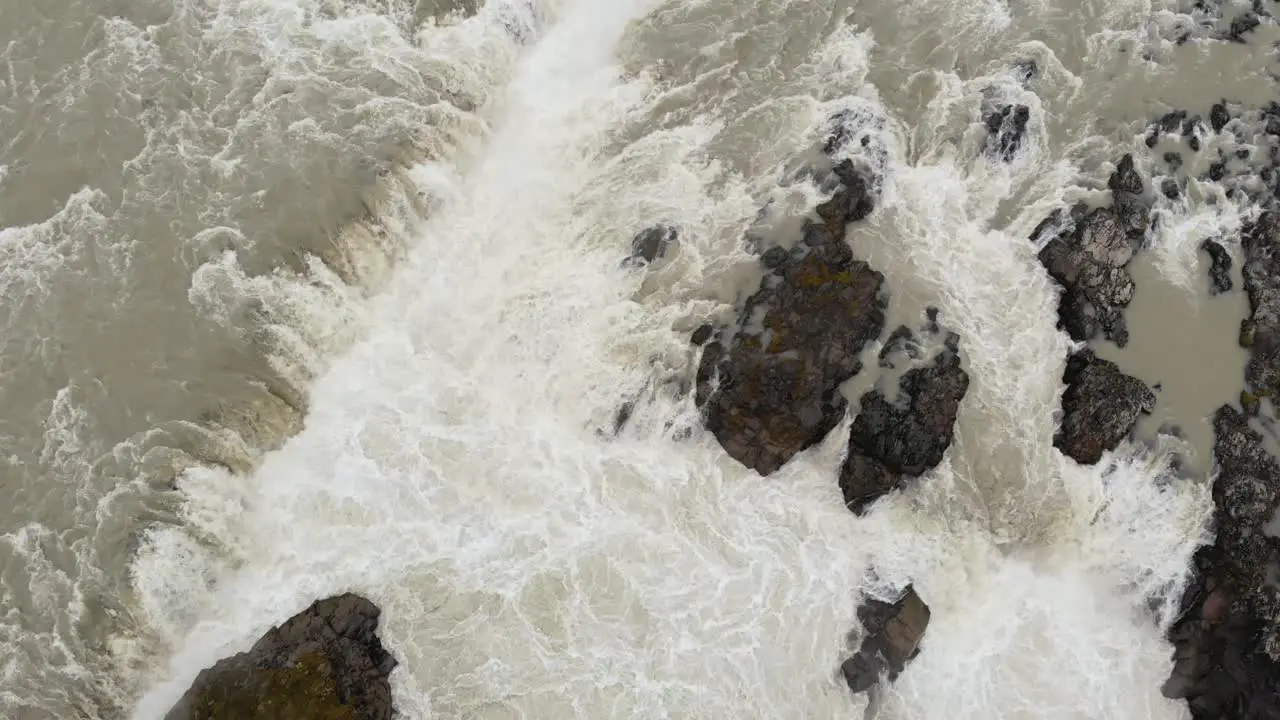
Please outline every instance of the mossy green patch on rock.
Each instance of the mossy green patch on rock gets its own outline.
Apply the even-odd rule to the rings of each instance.
[[[358,720],[355,709],[342,701],[330,664],[319,651],[304,654],[294,666],[280,669],[242,668],[230,674],[220,682],[203,687],[194,699],[190,716],[194,720]]]
[[[166,720],[390,720],[394,715],[388,676],[397,664],[376,637],[380,610],[368,599],[349,593],[317,601],[282,624],[267,631],[249,650],[223,659],[200,673],[183,696],[166,716]]]

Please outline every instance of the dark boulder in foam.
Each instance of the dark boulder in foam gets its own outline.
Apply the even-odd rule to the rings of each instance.
[[[860,400],[860,409],[851,426],[848,450],[840,472],[839,482],[845,503],[855,514],[862,514],[870,504],[937,465],[952,442],[954,426],[960,403],[968,389],[969,377],[962,368],[957,351],[958,337],[951,333],[946,346],[929,364],[909,370],[900,378],[897,396],[891,401],[878,389],[865,393]]]
[[[930,619],[930,610],[909,585],[895,602],[868,599],[858,608],[858,617],[863,629],[862,640],[856,653],[842,664],[841,671],[852,692],[859,693],[869,690],[882,680],[893,681],[904,670],[906,665],[919,651],[919,645]]]
[[[855,259],[845,237],[846,224],[865,218],[874,208],[873,182],[866,168],[847,158],[816,174],[831,194],[801,226],[800,236],[790,249],[777,245],[764,253],[760,263],[766,271],[759,290],[747,299],[727,340],[709,342],[704,348],[697,372],[695,401],[704,413],[705,424],[732,458],[766,476],[799,452],[821,441],[843,418],[847,404],[838,387],[862,368],[859,356],[865,346],[880,335],[885,321],[884,277],[866,263]],[[852,137],[843,123],[827,139],[824,150],[840,151]]]
[[[1097,464],[1104,452],[1114,449],[1133,429],[1141,415],[1152,411],[1156,397],[1143,381],[1123,373],[1115,363],[1096,357],[1091,350],[1084,350],[1068,358],[1063,380],[1068,384],[1062,399],[1063,418],[1060,429],[1054,440],[1055,447],[1081,464]]]
[[[1002,104],[988,111],[983,117],[983,122],[988,132],[984,148],[987,154],[1004,162],[1011,162],[1015,157],[1022,146],[1027,132],[1030,119],[1030,110],[1026,105],[1016,104]]]
[[[1232,290],[1234,285],[1231,276],[1232,261],[1229,251],[1221,243],[1211,239],[1205,239],[1199,248],[1210,256],[1209,281],[1210,295],[1217,295]]]
[[[390,720],[394,715],[389,677],[397,662],[383,647],[376,633],[380,609],[369,600],[352,593],[319,600],[278,627],[272,628],[247,651],[222,660],[201,672],[174,708],[167,715],[165,720]]]

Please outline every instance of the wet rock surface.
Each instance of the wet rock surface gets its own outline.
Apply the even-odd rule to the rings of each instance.
[[[1219,473],[1213,485],[1215,543],[1196,554],[1196,576],[1183,598],[1183,614],[1169,633],[1176,649],[1174,672],[1163,690],[1168,697],[1186,698],[1195,719],[1245,718],[1261,720],[1280,718],[1280,600],[1275,583],[1280,574],[1280,540],[1267,532],[1280,503],[1280,466],[1263,445],[1263,437],[1249,425],[1247,416],[1226,405],[1214,415],[1215,453]]]
[[[1234,285],[1231,277],[1232,259],[1227,249],[1221,243],[1207,238],[1201,245],[1201,249],[1209,255],[1210,259],[1209,277],[1210,283],[1209,289],[1211,296],[1231,291]]]
[[[988,154],[1005,162],[1012,161],[1023,144],[1030,118],[1030,110],[1027,106],[1019,104],[1004,104],[991,109],[983,116],[983,122],[989,132],[984,149]]]
[[[371,601],[351,593],[320,600],[267,633],[247,651],[224,659],[199,674],[188,691],[167,715],[165,720],[388,720],[394,716],[389,675],[397,663],[382,645],[376,633],[380,611]]]
[[[847,159],[834,165],[824,180],[832,186],[830,198],[816,207],[816,218],[803,222],[802,236],[790,250],[775,246],[760,258],[766,272],[759,290],[747,300],[729,337],[705,344],[696,377],[696,404],[704,411],[705,424],[731,457],[767,476],[797,453],[821,441],[843,418],[847,403],[839,392],[839,385],[862,369],[859,353],[884,329],[886,301],[881,274],[855,258],[844,238],[846,224],[865,218],[875,207],[871,184],[866,172]]]
[[[631,252],[625,263],[631,266],[642,266],[667,256],[678,244],[678,232],[676,228],[665,225],[659,225],[642,230],[633,238]]]
[[[1242,324],[1240,339],[1242,344],[1250,349],[1250,357],[1246,369],[1246,392],[1257,398],[1274,398],[1280,387],[1280,214],[1269,211],[1263,213],[1244,230],[1243,241],[1244,261],[1242,271],[1244,287],[1249,299],[1251,314]]]
[[[1048,238],[1038,257],[1049,273],[1063,288],[1059,306],[1059,327],[1066,330],[1076,341],[1089,341],[1101,335],[1121,346],[1127,345],[1128,335],[1124,313],[1134,294],[1134,282],[1126,267],[1143,240],[1149,224],[1150,205],[1144,194],[1144,182],[1137,172],[1131,155],[1124,155],[1108,183],[1112,198],[1111,206],[1091,209],[1078,205],[1069,212],[1058,211],[1045,220],[1032,237],[1038,243]]]
[[[853,693],[865,692],[879,683],[883,678],[891,682],[903,671],[906,665],[919,651],[919,644],[930,620],[930,610],[909,585],[902,596],[892,603],[871,599],[859,607],[858,616],[864,631],[860,645],[856,653],[842,664],[842,673]]]
[[[952,441],[954,426],[960,403],[968,389],[969,377],[961,365],[957,350],[958,337],[950,333],[945,349],[926,365],[908,370],[899,380],[897,397],[890,399],[880,390],[873,390],[862,395],[860,409],[851,426],[848,450],[840,472],[839,483],[847,508],[860,515],[875,501],[937,465]]]
[[[1114,449],[1133,429],[1142,414],[1152,412],[1156,397],[1143,381],[1123,373],[1115,363],[1096,357],[1092,351],[1084,350],[1068,358],[1063,378],[1067,385],[1062,398],[1063,419],[1053,445],[1081,464],[1093,464],[1099,461],[1104,452]]]

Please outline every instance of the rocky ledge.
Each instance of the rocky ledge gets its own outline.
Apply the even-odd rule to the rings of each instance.
[[[350,593],[318,601],[277,627],[272,628],[247,651],[222,660],[201,672],[165,720],[388,720],[394,716],[389,676],[397,662],[383,647],[376,633],[380,609],[367,599]]]
[[[1169,633],[1176,649],[1174,672],[1163,690],[1170,697],[1185,698],[1196,720],[1229,718],[1280,719],[1280,562],[1280,465],[1265,445],[1264,436],[1253,427],[1250,419],[1261,414],[1263,403],[1274,397],[1280,378],[1280,218],[1267,211],[1245,229],[1243,274],[1252,312],[1242,325],[1241,343],[1250,349],[1240,411],[1225,405],[1214,416],[1216,476],[1213,487],[1215,542],[1196,553],[1195,576],[1183,598],[1182,614]]]
[[[777,245],[763,253],[760,260],[766,272],[759,290],[742,306],[736,327],[722,329],[720,335],[729,337],[706,344],[697,371],[696,403],[704,412],[706,425],[731,457],[763,475],[771,474],[797,453],[821,441],[844,417],[847,404],[838,387],[861,369],[860,352],[880,335],[884,324],[886,299],[882,292],[883,275],[855,258],[845,238],[845,225],[866,217],[875,206],[867,172],[847,159],[836,164],[825,181],[834,185],[830,198],[816,208],[816,217],[804,220],[799,240],[789,249]]]

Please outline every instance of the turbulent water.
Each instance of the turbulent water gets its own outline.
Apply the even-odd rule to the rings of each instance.
[[[0,0],[0,717],[158,719],[199,671],[318,597],[352,589],[384,608],[382,635],[400,664],[391,680],[406,718],[858,718],[860,705],[837,675],[859,600],[912,582],[934,612],[922,653],[879,701],[882,718],[1186,718],[1185,706],[1158,692],[1173,663],[1163,634],[1209,514],[1207,429],[1188,428],[1194,476],[1172,472],[1176,440],[1126,444],[1099,467],[1080,467],[1051,447],[1068,337],[1056,330],[1056,292],[1027,239],[1038,221],[1065,201],[1095,197],[1118,155],[1141,144],[1144,123],[1170,108],[1266,97],[1263,46],[1278,34],[1264,25],[1254,44],[1174,43],[1177,28],[1197,21],[1174,1],[1012,0],[490,0],[488,4],[421,0]],[[687,334],[707,319],[729,320],[760,275],[741,239],[764,205],[802,207],[814,197],[786,179],[832,115],[845,110],[869,136],[864,152],[884,163],[881,207],[849,234],[855,251],[887,276],[894,316],[913,320],[929,304],[960,335],[971,382],[948,458],[921,482],[859,519],[844,509],[835,480],[847,427],[764,480],[725,456],[678,387],[697,361]],[[1237,323],[1243,307],[1201,298],[1200,240],[1238,227],[1245,209],[1207,185],[1180,203],[1167,202],[1138,287],[1194,309],[1206,336]],[[1198,418],[1238,389],[1239,354],[1223,353],[1171,372],[1159,417]],[[1008,165],[984,155],[980,107],[991,96],[1031,107],[1027,147]],[[680,227],[678,251],[648,270],[620,264],[636,232],[659,222]],[[1170,346],[1140,332],[1161,303],[1133,306],[1134,346],[1122,352],[1147,379]],[[641,397],[622,433],[609,433],[618,406]],[[1207,362],[1229,379],[1219,386],[1196,381]],[[1017,67],[1031,59],[1039,72],[1024,84]]]

